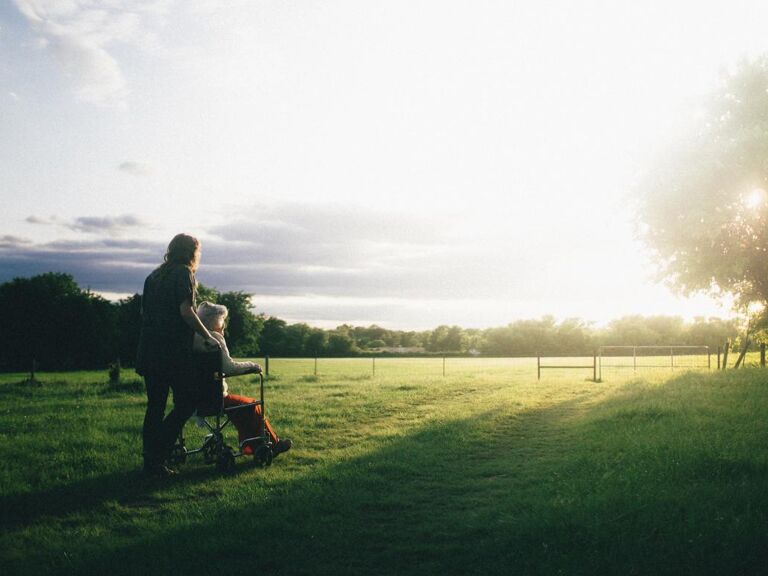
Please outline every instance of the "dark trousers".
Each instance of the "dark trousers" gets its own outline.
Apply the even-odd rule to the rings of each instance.
[[[177,373],[149,373],[144,375],[147,397],[147,407],[143,427],[143,452],[145,466],[152,466],[163,463],[169,455],[174,444],[185,423],[196,409],[197,399],[191,376],[184,371]],[[166,417],[165,412],[169,391],[173,391],[174,408]]]

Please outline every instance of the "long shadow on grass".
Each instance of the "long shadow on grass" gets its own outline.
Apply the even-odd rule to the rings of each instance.
[[[158,508],[168,501],[157,494],[165,486],[175,486],[194,485],[219,476],[211,467],[195,467],[175,479],[160,479],[148,478],[139,470],[101,475],[35,492],[15,494],[0,498],[0,528],[13,529],[36,523],[46,518],[63,517],[73,513],[86,513],[108,502],[115,502],[126,507],[137,507]]]
[[[237,488],[240,499],[217,500],[195,515],[126,543],[108,540],[88,553],[74,554],[66,573],[149,573],[389,574],[756,574],[767,564],[768,467],[765,449],[753,458],[740,454],[743,466],[724,467],[707,476],[700,463],[725,457],[721,451],[709,451],[707,441],[677,442],[696,434],[699,421],[675,418],[665,390],[676,381],[636,397],[628,390],[623,402],[578,413],[579,400],[520,413],[498,408],[473,417],[425,426],[406,436],[385,440],[371,452],[314,471],[270,491],[267,497],[255,501],[241,483]],[[738,424],[728,416],[719,424],[725,432]]]

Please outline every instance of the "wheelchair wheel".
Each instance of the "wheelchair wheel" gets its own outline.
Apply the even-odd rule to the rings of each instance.
[[[232,449],[228,447],[224,447],[216,461],[216,466],[218,471],[224,474],[232,474],[235,470],[235,458]]]
[[[212,436],[206,438],[202,447],[202,451],[204,462],[207,464],[212,464],[217,460],[216,455],[216,443]]]
[[[187,452],[186,447],[182,444],[176,444],[172,449],[170,455],[168,459],[171,465],[181,465],[185,463],[187,458]]]
[[[261,467],[265,467],[270,466],[272,462],[273,456],[271,449],[267,446],[262,445],[254,449],[253,460],[255,465]]]

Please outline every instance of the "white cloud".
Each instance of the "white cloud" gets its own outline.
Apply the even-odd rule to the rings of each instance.
[[[39,46],[50,51],[58,62],[63,72],[74,84],[76,97],[85,102],[102,105],[125,106],[128,88],[124,74],[113,52],[114,46],[120,43],[139,47],[152,45],[154,37],[148,24],[164,15],[168,2],[144,0],[124,4],[94,0],[15,0],[16,5],[40,37]]]
[[[28,223],[36,225],[49,225],[54,224],[55,219],[56,218],[52,217],[48,219],[33,215],[30,215],[24,220]]]
[[[69,37],[63,36],[52,38],[50,48],[54,53],[59,61],[65,74],[70,77],[76,78],[78,86],[75,92],[78,98],[89,103],[105,104],[109,103],[122,104],[127,94],[124,78],[116,61],[110,56],[108,52],[96,44]]]
[[[11,247],[16,247],[22,245],[28,245],[32,242],[28,239],[19,237],[11,235],[4,235],[0,237],[0,247],[6,248]]]
[[[143,225],[142,221],[133,215],[124,215],[115,217],[78,217],[71,223],[66,226],[76,231],[88,233],[99,233],[106,232],[110,234],[117,234],[127,229],[139,227]]]
[[[136,176],[143,176],[147,175],[151,173],[151,169],[149,165],[145,163],[133,161],[125,161],[118,166],[118,170],[122,171],[122,172]]]
[[[113,236],[121,233],[127,230],[145,226],[144,222],[132,213],[118,216],[86,216],[74,218],[73,220],[65,220],[52,216],[49,218],[43,218],[33,215],[28,216],[25,220],[28,224],[49,226],[55,225],[78,232],[89,233],[106,233]]]

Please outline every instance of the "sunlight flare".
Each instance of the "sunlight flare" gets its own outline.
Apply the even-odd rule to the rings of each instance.
[[[761,188],[755,188],[743,199],[743,203],[746,208],[751,209],[757,209],[765,203],[766,197],[766,191]]]

